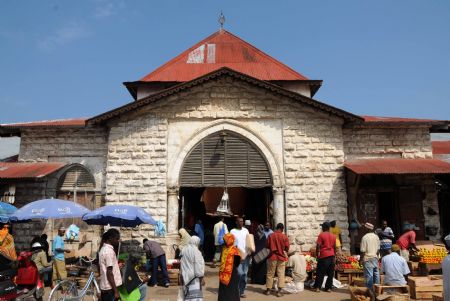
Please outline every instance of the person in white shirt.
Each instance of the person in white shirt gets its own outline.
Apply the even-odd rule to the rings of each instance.
[[[378,257],[380,246],[380,241],[378,236],[374,232],[374,226],[370,223],[365,223],[364,227],[369,231],[362,238],[360,247],[361,255],[360,259],[360,263],[363,267],[364,272],[364,276],[367,288],[372,289],[374,284],[380,284],[380,278],[378,264]]]
[[[244,227],[244,221],[242,217],[238,217],[236,220],[236,227],[229,232],[235,237],[235,245],[238,249],[241,256],[241,260],[240,264],[238,268],[239,280],[239,289],[241,298],[246,298],[245,291],[247,280],[247,273],[249,268],[250,260],[250,256],[247,256],[247,247],[246,249],[247,236],[250,232]]]
[[[118,247],[120,239],[120,232],[116,229],[112,228],[103,234],[102,239],[103,244],[99,253],[99,259],[100,281],[99,285],[101,292],[101,301],[111,301],[118,300],[120,297],[118,288],[122,285],[122,280],[115,249]]]
[[[407,281],[407,276],[410,272],[408,265],[405,259],[400,256],[400,248],[397,244],[393,244],[390,251],[388,255],[387,255],[382,258],[382,262],[381,271],[385,274],[384,281],[384,285],[397,286],[406,285]]]
[[[442,263],[443,277],[443,293],[444,301],[450,301],[450,255],[449,253],[444,259]],[[449,233],[444,239],[446,246],[446,247],[450,254],[450,235]]]
[[[224,245],[223,236],[229,232],[227,226],[224,222],[224,217],[220,217],[220,221],[215,224],[213,229],[215,245],[215,253],[212,266],[213,268],[216,266],[217,262],[220,262],[221,255],[223,246]]]

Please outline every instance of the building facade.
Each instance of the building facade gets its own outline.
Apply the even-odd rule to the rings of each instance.
[[[1,135],[21,135],[20,155],[17,163],[3,163],[3,175],[0,167],[0,184],[4,192],[14,190],[15,205],[20,206],[30,201],[45,197],[57,197],[77,200],[91,208],[106,204],[128,204],[140,206],[167,226],[167,236],[159,239],[168,246],[177,241],[177,232],[180,227],[192,228],[197,219],[201,219],[207,229],[215,223],[216,210],[224,191],[228,191],[232,215],[242,215],[256,223],[284,223],[290,240],[307,251],[314,244],[323,220],[336,220],[342,231],[343,245],[350,246],[349,223],[353,218],[360,223],[371,222],[377,225],[385,218],[399,235],[405,221],[420,225],[419,238],[439,239],[442,233],[435,175],[450,173],[450,164],[433,158],[429,132],[449,130],[445,121],[357,116],[313,99],[322,82],[308,79],[228,32],[220,30],[138,81],[124,83],[135,100],[121,107],[92,118],[0,125]],[[153,235],[153,226],[141,226],[138,231],[122,231],[130,249],[136,249],[142,238]],[[40,226],[17,225],[17,231],[23,231],[16,243],[25,247],[30,236],[50,229],[50,225],[40,222]],[[26,174],[39,166],[47,168],[40,176]],[[100,230],[87,230],[95,241]],[[5,172],[12,167],[20,170],[13,176]],[[356,235],[351,247],[358,248]]]

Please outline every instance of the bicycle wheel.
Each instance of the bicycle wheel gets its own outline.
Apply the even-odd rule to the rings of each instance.
[[[64,280],[60,282],[51,290],[48,301],[73,301],[77,300],[78,295],[78,291],[76,283],[72,281],[68,280]]]

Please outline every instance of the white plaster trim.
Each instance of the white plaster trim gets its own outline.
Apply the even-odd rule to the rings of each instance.
[[[180,151],[171,158],[168,163],[168,172],[167,187],[179,187],[179,178],[182,166],[187,156],[194,146],[203,139],[212,134],[224,130],[232,131],[239,134],[247,139],[257,146],[266,159],[270,169],[274,186],[279,187],[283,187],[285,182],[284,179],[284,175],[280,166],[272,152],[268,143],[267,143],[258,135],[237,121],[229,119],[222,119],[213,121],[204,127],[198,130],[188,139],[188,143],[185,144]]]

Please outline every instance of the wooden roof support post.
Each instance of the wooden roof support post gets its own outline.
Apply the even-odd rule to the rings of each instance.
[[[349,211],[349,224],[351,221],[351,219],[358,221],[357,204],[357,198],[361,179],[361,175],[354,173],[347,169],[347,178],[346,176],[347,184],[348,203]],[[350,230],[350,249],[352,254],[355,254],[355,250],[356,242],[355,240],[357,235],[357,230]]]

